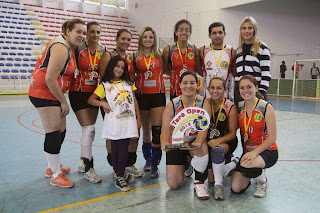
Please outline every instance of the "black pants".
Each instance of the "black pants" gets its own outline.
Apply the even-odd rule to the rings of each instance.
[[[115,140],[111,140],[112,157],[113,167],[114,170],[118,177],[123,177],[124,175],[125,168],[127,163],[128,155],[128,148],[130,140],[130,138],[126,138],[126,139]]]

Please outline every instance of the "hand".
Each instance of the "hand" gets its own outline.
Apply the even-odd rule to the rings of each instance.
[[[217,139],[210,139],[212,140],[208,141],[208,144],[212,149],[221,144],[220,143]]]
[[[171,144],[168,142],[163,143],[165,142],[161,142],[162,149],[166,152],[170,151],[172,149],[166,149],[166,146]]]
[[[241,159],[240,164],[242,166],[248,168],[251,164],[253,161],[257,156],[254,151],[249,152],[245,153]]]
[[[63,103],[61,103],[61,117],[66,117],[67,115],[68,113],[69,115],[69,106],[67,102]]]
[[[103,108],[105,113],[108,113],[112,111],[111,107],[109,105],[106,101],[102,101],[101,107],[102,105]]]
[[[195,140],[195,141],[190,144],[191,145],[197,148],[194,149],[200,149],[202,145],[202,143],[199,143],[199,142]]]

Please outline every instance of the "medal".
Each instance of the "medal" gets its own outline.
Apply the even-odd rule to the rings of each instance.
[[[152,72],[151,71],[147,71],[144,75],[145,76],[145,80],[148,80],[149,77],[152,77]]]
[[[247,131],[244,135],[244,142],[246,143],[248,140],[248,135]]]
[[[185,57],[184,61],[180,50],[180,48],[178,43],[177,41],[177,45],[180,58],[183,64],[183,68],[180,72],[180,76],[181,76],[183,72],[187,71],[187,63],[186,65],[187,61],[187,57],[188,45],[186,51],[185,55],[184,59]],[[186,71],[183,71],[184,70]]]
[[[88,42],[86,42],[88,54],[90,61],[91,70],[94,71],[96,67],[95,65],[96,65],[97,54],[98,50],[98,46],[97,44],[94,57],[94,61],[92,63],[91,53],[88,46]]]
[[[98,73],[95,71],[93,71],[89,74],[90,80],[93,80],[94,78],[98,78]]]
[[[79,74],[79,71],[76,67],[74,74],[74,78],[77,78]]]
[[[182,69],[179,74],[180,78],[184,72],[189,71],[186,69]]]
[[[120,94],[120,95],[123,99],[124,102],[125,100],[125,96],[126,98],[124,87],[122,79],[120,82],[121,82],[122,88],[122,92],[114,81],[113,83],[117,89]]]
[[[252,113],[251,114],[248,120],[248,123],[246,123],[247,121],[247,108],[245,103],[244,116],[244,124],[245,132],[243,138],[244,138],[244,142],[247,142],[249,140],[248,131],[251,119],[254,112],[254,110],[258,102],[258,98],[256,98],[255,103],[253,107]]]
[[[210,131],[210,139],[217,138],[220,136],[220,131],[216,129],[214,129]]]
[[[213,54],[216,64],[217,67],[219,67],[219,65],[221,58],[223,54],[224,48],[224,44],[223,46],[218,60],[217,60],[214,49],[213,50],[213,45],[212,44],[210,45],[212,50]]]

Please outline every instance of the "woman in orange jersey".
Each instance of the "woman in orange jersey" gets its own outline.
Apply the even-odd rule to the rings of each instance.
[[[256,182],[256,188],[254,196],[262,198],[266,196],[266,192],[268,185],[267,179],[265,175],[265,169],[273,166],[277,161],[278,157],[278,153],[276,141],[277,132],[276,125],[276,118],[274,110],[271,104],[261,99],[263,96],[259,93],[257,80],[252,75],[244,75],[239,82],[239,88],[240,94],[244,101],[238,103],[238,120],[240,129],[243,148],[243,154],[238,164],[232,177],[232,192],[239,194],[244,192],[249,187],[251,178],[254,178]]]
[[[136,95],[140,110],[143,133],[143,143],[142,148],[144,157],[146,161],[144,168],[146,172],[150,171],[150,177],[155,178],[159,177],[158,168],[162,154],[160,142],[160,138],[162,122],[162,114],[166,104],[165,95],[165,88],[163,79],[162,60],[157,47],[157,40],[155,31],[150,27],[145,27],[140,34],[138,45],[138,52],[131,55],[137,76],[136,81],[137,93]],[[150,129],[152,134],[152,140],[151,138]]]
[[[118,55],[125,59],[128,65],[129,76],[132,81],[133,81],[134,75],[133,76],[134,71],[132,62],[129,54],[126,52],[130,46],[130,45],[132,38],[132,33],[127,29],[122,28],[124,29],[119,29],[116,36],[116,48],[109,51],[111,58]],[[136,150],[137,152],[138,143],[138,139],[131,139],[129,146],[128,160],[125,172],[135,177],[141,177],[144,173],[135,167],[134,165],[136,161],[137,157]],[[107,158],[108,162],[112,167],[111,148],[111,142],[110,140],[106,140],[106,145],[108,153]],[[101,76],[104,76],[104,71],[106,70],[101,70]],[[103,109],[101,109],[101,113],[104,118],[104,113]],[[106,63],[107,64],[109,63],[109,59]]]
[[[84,178],[93,183],[101,182],[101,178],[96,173],[93,167],[92,146],[95,134],[95,124],[98,113],[98,107],[91,106],[88,102],[89,98],[98,85],[99,73],[100,69],[105,69],[106,63],[110,58],[110,54],[106,51],[106,47],[99,44],[101,32],[101,25],[97,22],[94,21],[87,23],[87,39],[85,43],[77,49],[76,56],[78,60],[79,72],[76,78],[72,79],[71,86],[69,93],[69,98],[71,106],[76,115],[78,121],[82,128],[80,161],[78,171],[84,173]]]
[[[69,90],[72,80],[79,71],[77,65],[74,52],[77,47],[82,45],[86,38],[86,25],[81,19],[73,19],[63,23],[63,30],[64,34],[56,37],[49,42],[47,44],[39,57],[35,67],[35,71],[31,74],[31,84],[29,90],[29,97],[33,105],[36,107],[45,130],[45,134],[44,149],[46,157],[48,161],[48,167],[46,171],[46,177],[51,177],[50,184],[62,187],[74,187],[74,182],[68,179],[65,174],[69,172],[71,168],[65,168],[61,167],[59,157],[60,150],[66,133],[66,116],[69,112],[69,106],[63,93]]]
[[[182,19],[175,24],[174,39],[174,43],[170,44],[164,48],[162,56],[163,62],[164,73],[170,76],[170,97],[171,101],[174,97],[181,95],[181,90],[179,86],[180,77],[184,72],[188,70],[197,73],[202,76],[202,73],[200,65],[200,60],[198,48],[194,45],[187,42],[192,32],[192,28],[191,24],[188,20]]]

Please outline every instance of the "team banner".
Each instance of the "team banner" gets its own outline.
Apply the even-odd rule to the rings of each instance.
[[[172,135],[172,144],[165,148],[172,149],[178,148],[183,149],[194,149],[190,144],[196,137],[198,131],[204,131],[208,128],[210,123],[210,119],[209,115],[206,110],[198,107],[189,107],[181,111],[174,117],[170,123],[174,128]]]

